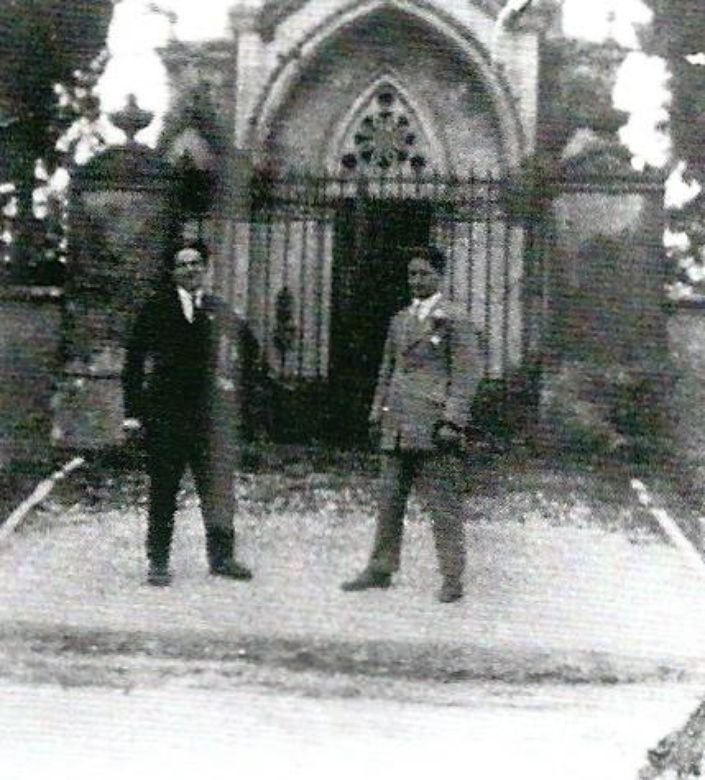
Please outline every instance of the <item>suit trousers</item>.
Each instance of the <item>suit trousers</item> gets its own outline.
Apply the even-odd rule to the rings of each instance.
[[[182,418],[169,422],[163,421],[147,430],[147,471],[150,478],[148,528],[146,544],[148,560],[157,565],[168,565],[173,532],[178,490],[187,465],[191,468],[199,500],[205,528],[207,556],[212,569],[232,559],[234,543],[233,519],[235,508],[233,481],[235,462],[232,446],[218,442],[200,425]]]
[[[382,452],[379,492],[379,502],[375,537],[368,569],[375,572],[391,574],[399,570],[405,509],[412,485],[431,516],[433,534],[441,575],[445,581],[461,580],[465,567],[465,539],[463,515],[464,460],[457,452],[397,450]]]

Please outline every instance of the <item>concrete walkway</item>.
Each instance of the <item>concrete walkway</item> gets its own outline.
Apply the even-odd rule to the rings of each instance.
[[[544,518],[475,523],[469,526],[469,550],[465,600],[446,606],[434,600],[439,583],[430,529],[418,515],[407,525],[402,572],[392,590],[342,594],[339,583],[363,567],[372,534],[372,517],[361,510],[344,516],[329,512],[238,517],[239,557],[256,571],[252,583],[234,583],[207,576],[200,513],[191,498],[178,513],[173,556],[174,584],[166,590],[145,586],[143,550],[145,515],[142,509],[91,515],[78,508],[24,527],[0,548],[0,637],[63,637],[62,641],[90,643],[109,651],[127,643],[134,652],[211,654],[254,653],[266,661],[267,649],[286,648],[291,665],[333,663],[359,671],[379,671],[446,679],[542,680],[615,682],[705,674],[705,597],[676,551],[654,537],[631,542],[624,534],[591,527],[553,526]]]
[[[499,686],[479,686],[462,706],[438,707],[428,702],[290,695],[273,690],[136,689],[129,692],[92,687],[10,686],[0,682],[0,758],[4,780],[122,780],[126,777],[179,780],[222,775],[225,768],[236,777],[300,780],[343,780],[399,778],[421,780],[462,767],[464,776],[495,780],[634,780],[646,760],[646,747],[653,744],[695,707],[699,694],[683,685],[598,687],[583,686],[579,688],[532,686],[525,690]]]

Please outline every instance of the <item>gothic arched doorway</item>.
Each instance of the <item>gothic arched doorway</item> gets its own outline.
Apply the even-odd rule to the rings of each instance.
[[[431,205],[421,200],[384,199],[349,201],[336,214],[336,239],[334,244],[330,368],[330,413],[333,421],[335,438],[345,441],[364,441],[367,433],[366,424],[389,322],[394,313],[408,303],[406,276],[409,248],[428,242],[431,222]]]
[[[522,320],[521,293],[523,233],[505,215],[497,173],[506,168],[506,135],[480,68],[422,20],[387,5],[341,30],[301,64],[300,75],[262,124],[261,157],[268,172],[257,191],[249,234],[242,240],[248,255],[248,314],[270,363],[285,381],[324,385],[326,402],[310,410],[324,421],[321,427],[347,442],[362,436],[387,324],[392,314],[407,302],[405,267],[408,247],[431,240],[447,252],[449,263],[447,291],[467,308],[486,347],[486,372],[499,377],[521,357]]]

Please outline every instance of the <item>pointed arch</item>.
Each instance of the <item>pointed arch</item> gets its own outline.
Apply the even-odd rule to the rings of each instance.
[[[402,14],[415,22],[428,27],[453,50],[465,57],[477,72],[492,101],[499,129],[504,166],[509,169],[516,168],[526,153],[527,143],[514,99],[501,71],[495,67],[487,50],[470,30],[427,0],[357,0],[343,8],[332,7],[329,15],[307,30],[280,55],[280,61],[262,91],[249,118],[245,144],[253,149],[262,148],[270,133],[277,114],[300,79],[305,76],[307,67],[323,49],[339,35],[376,13],[391,11]]]
[[[276,29],[289,18],[301,10],[308,4],[309,0],[265,0],[259,13],[257,28],[264,41],[271,41],[276,33]],[[501,0],[475,0],[475,4],[494,18],[498,17],[503,6]]]
[[[412,153],[423,154],[439,172],[446,173],[448,169],[447,146],[445,139],[441,136],[442,131],[433,120],[432,113],[421,98],[412,94],[402,83],[401,79],[392,71],[388,69],[379,72],[355,98],[344,117],[331,128],[329,135],[330,140],[324,154],[323,165],[325,169],[332,172],[339,168],[343,154],[348,150],[346,144],[377,96],[388,90],[396,96],[411,120],[411,124],[416,126],[422,135],[422,141]]]

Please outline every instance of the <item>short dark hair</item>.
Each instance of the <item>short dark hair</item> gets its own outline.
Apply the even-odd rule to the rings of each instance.
[[[191,241],[186,241],[180,246],[178,252],[182,249],[193,249],[198,251],[201,255],[206,263],[209,261],[209,252],[208,247],[204,241],[200,239],[196,239]]]
[[[445,253],[434,245],[423,245],[410,248],[408,254],[409,262],[415,258],[421,258],[428,262],[435,272],[442,275],[445,271],[447,260]]]
[[[172,267],[175,267],[178,257],[184,253],[195,253],[199,257],[201,265],[206,266],[208,265],[208,257],[200,247],[192,246],[183,246],[175,252],[172,263]]]

